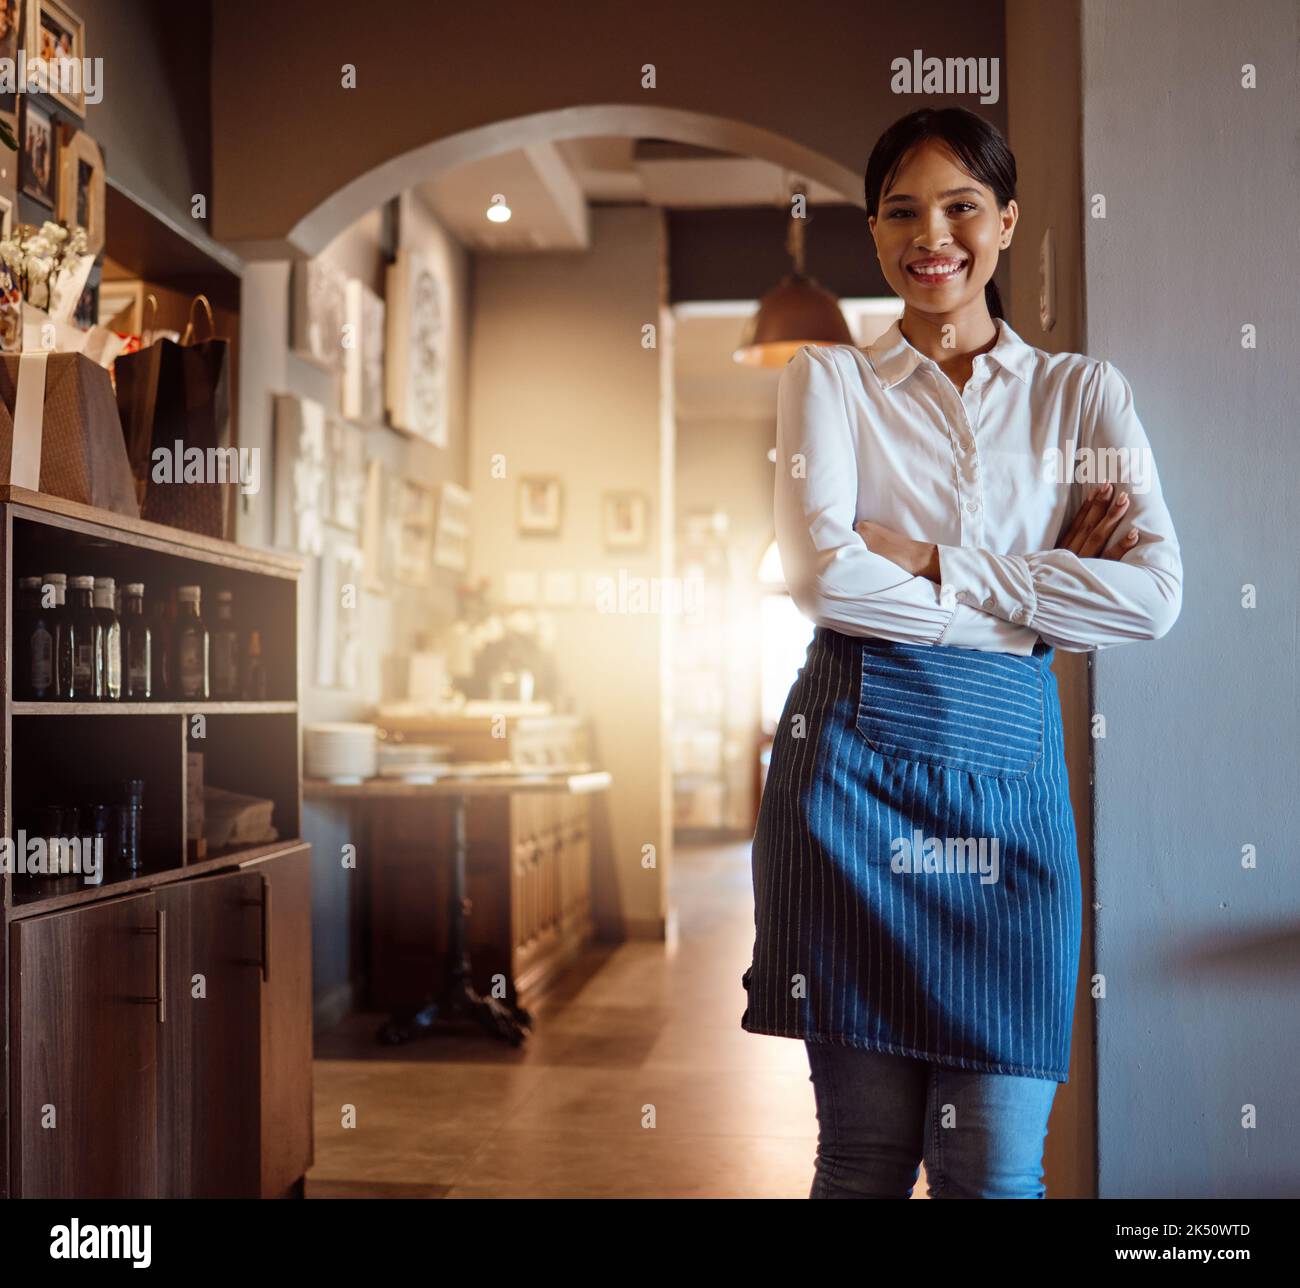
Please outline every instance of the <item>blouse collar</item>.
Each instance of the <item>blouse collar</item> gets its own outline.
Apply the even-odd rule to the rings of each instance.
[[[889,328],[864,351],[883,388],[888,389],[906,379],[917,366],[929,366],[938,371],[938,364],[914,348],[902,333],[899,319],[895,319]],[[1025,384],[1029,383],[1033,362],[1034,351],[1017,334],[1004,319],[998,318],[994,322],[998,330],[997,342],[986,354]]]

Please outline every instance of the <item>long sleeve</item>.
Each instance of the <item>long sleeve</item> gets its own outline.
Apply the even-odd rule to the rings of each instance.
[[[859,462],[841,374],[832,349],[805,345],[788,361],[778,388],[777,460],[774,500],[775,530],[784,574],[794,603],[812,622],[851,636],[870,636],[905,643],[934,643],[1027,655],[1037,642],[1036,632],[958,600],[927,578],[916,576],[872,551],[855,531]]]
[[[939,546],[941,585],[952,588],[959,602],[978,604],[999,617],[1031,627],[1048,643],[1066,651],[1098,650],[1133,641],[1154,640],[1166,634],[1181,612],[1182,568],[1179,547],[1147,437],[1135,409],[1131,387],[1123,375],[1108,362],[1100,362],[1092,374],[1084,408],[1080,445],[1083,460],[1092,462],[1096,484],[1109,480],[1130,494],[1129,508],[1112,535],[1122,535],[1132,526],[1140,531],[1139,543],[1120,560],[1080,556],[1061,548],[1020,555],[1000,555],[981,548]],[[1078,495],[1062,531],[1068,527],[1089,489],[1076,484]]]

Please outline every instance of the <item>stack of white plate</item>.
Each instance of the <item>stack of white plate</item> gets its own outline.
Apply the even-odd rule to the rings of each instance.
[[[379,777],[427,781],[438,771],[444,770],[451,759],[453,748],[449,745],[384,741],[379,744],[377,753],[378,773]]]
[[[377,729],[375,725],[356,723],[323,723],[306,726],[304,730],[304,772],[307,777],[329,780],[338,783],[357,783],[376,775]]]

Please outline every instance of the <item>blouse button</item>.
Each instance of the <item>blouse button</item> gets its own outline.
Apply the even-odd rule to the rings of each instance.
[[[979,510],[979,503],[975,501],[969,501],[966,506],[967,511],[973,513]]]

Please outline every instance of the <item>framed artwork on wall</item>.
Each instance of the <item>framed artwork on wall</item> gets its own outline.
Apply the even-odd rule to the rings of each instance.
[[[85,131],[64,123],[60,129],[59,171],[57,217],[63,222],[85,228],[87,235],[87,253],[98,254],[105,244],[105,192],[104,159],[98,144]]]
[[[16,63],[23,6],[26,0],[0,0],[0,60],[7,60],[4,66],[14,66]],[[16,91],[0,94],[0,117],[16,140],[19,136],[17,126],[18,96]],[[7,192],[11,197],[16,184],[12,164],[17,159],[8,157],[8,149],[0,147],[0,165],[10,172],[0,175],[0,183],[4,184]]]
[[[519,481],[517,520],[517,531],[521,534],[535,534],[556,535],[560,530],[562,491],[559,476],[522,476]]]
[[[449,305],[445,283],[423,256],[402,249],[387,272],[385,385],[387,408],[392,426],[446,448],[448,440],[447,374]]]
[[[436,494],[430,487],[409,479],[402,479],[399,490],[399,507],[400,523],[398,535],[397,580],[408,586],[425,588],[429,586],[432,573],[432,553],[436,516]]]
[[[644,493],[633,491],[606,491],[603,496],[603,532],[605,548],[609,550],[644,550],[648,544],[648,499]]]
[[[436,527],[434,537],[433,561],[436,566],[465,571],[469,560],[471,494],[452,481],[440,484]]]
[[[58,0],[29,0],[27,33],[24,38],[28,61],[41,58],[46,70],[34,80],[40,92],[47,94],[79,117],[85,116],[85,98],[80,69],[81,61],[86,57],[84,25],[80,17]],[[70,59],[78,65],[74,74],[60,71],[60,64]]]
[[[328,370],[338,370],[343,364],[343,342],[346,308],[346,277],[335,264],[319,256],[313,259],[296,261],[293,268],[292,347],[295,354]]]
[[[56,170],[56,157],[53,124],[50,114],[33,100],[30,95],[21,95],[22,118],[21,151],[19,162],[20,189],[24,194],[53,211],[55,204]]]
[[[342,534],[332,533],[325,544],[318,566],[318,619],[316,664],[316,684],[355,692],[361,686],[361,650],[363,556],[356,543]]]
[[[384,300],[357,279],[348,279],[346,286],[346,333],[348,341],[343,348],[343,367],[340,388],[342,414],[346,420],[377,425],[382,424],[384,412]]]
[[[343,421],[332,419],[327,424],[328,502],[326,517],[334,525],[354,533],[359,533],[362,525],[362,513],[366,481],[364,436],[361,431]]]
[[[324,409],[319,403],[291,395],[276,395],[274,430],[274,540],[276,545],[307,555],[321,555],[324,543],[322,504],[326,486],[326,426]]]
[[[399,503],[395,479],[380,459],[374,458],[367,461],[362,526],[363,580],[367,593],[388,594],[390,573],[396,568],[399,528]]]

